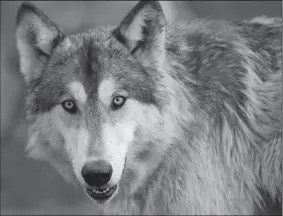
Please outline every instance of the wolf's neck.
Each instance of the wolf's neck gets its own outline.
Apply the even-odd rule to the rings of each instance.
[[[164,143],[164,145],[170,145],[166,155],[163,155],[161,162],[148,178],[144,184],[144,187],[138,192],[137,196],[138,202],[144,203],[144,205],[136,205],[143,208],[138,210],[143,214],[172,214],[178,212],[177,206],[173,207],[178,203],[183,202],[183,197],[186,192],[186,188],[185,175],[190,172],[189,164],[190,154],[194,151],[190,151],[190,142],[194,139],[194,135],[193,131],[197,125],[189,125],[193,120],[191,109],[191,104],[192,102],[185,85],[169,73],[166,73],[162,82],[167,89],[165,91],[169,97],[169,103],[164,109],[164,114],[168,120],[167,124],[171,124],[175,125],[173,131],[168,132],[172,138],[169,143]]]

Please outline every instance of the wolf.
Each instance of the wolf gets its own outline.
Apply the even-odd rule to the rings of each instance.
[[[282,137],[281,119],[282,115],[281,99],[282,55],[282,18],[260,17],[250,20],[228,22],[221,20],[195,19],[188,22],[180,22],[168,25],[159,1],[140,1],[117,26],[105,26],[74,34],[67,34],[34,5],[28,2],[22,3],[18,10],[16,20],[16,34],[20,63],[20,70],[27,86],[26,110],[29,129],[28,154],[31,158],[47,161],[69,182],[80,186],[92,201],[107,214],[160,214],[224,214],[228,215],[253,214],[266,206],[263,194],[267,194],[275,202],[282,202],[282,166],[280,152]]]

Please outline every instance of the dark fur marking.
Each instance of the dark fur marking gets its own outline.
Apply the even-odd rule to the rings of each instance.
[[[151,157],[152,153],[150,149],[143,149],[143,150],[138,152],[136,156],[137,160],[139,160],[143,162],[147,161],[150,157]]]

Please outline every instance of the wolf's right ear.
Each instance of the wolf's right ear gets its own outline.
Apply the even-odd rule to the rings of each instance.
[[[63,34],[54,23],[51,22],[45,14],[32,4],[28,2],[23,2],[20,6],[17,13],[16,22],[17,30],[16,34],[17,42],[17,47],[19,52],[20,62],[20,69],[24,76],[26,82],[28,83],[33,80],[39,76],[50,57],[54,48],[65,38]]]
[[[123,44],[127,47],[130,52],[142,61],[151,64],[153,64],[158,67],[156,64],[162,64],[164,59],[165,41],[165,31],[166,23],[164,14],[161,6],[158,1],[139,1],[137,5],[133,8],[123,20],[117,28],[113,31],[113,35]]]

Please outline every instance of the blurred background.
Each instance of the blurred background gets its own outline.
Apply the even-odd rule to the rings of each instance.
[[[18,57],[16,49],[15,36],[15,22],[16,12],[21,2],[19,1],[1,1],[1,214],[91,214],[100,213],[99,209],[95,209],[92,204],[85,196],[83,192],[65,183],[63,179],[53,169],[49,164],[42,162],[34,161],[25,157],[24,149],[27,139],[27,129],[24,114],[24,105],[23,101],[25,93],[25,87],[22,76],[19,72]],[[102,25],[116,25],[123,17],[136,3],[136,1],[86,1],[37,1],[33,3],[45,12],[55,22],[67,32],[73,32],[78,31],[86,27]],[[205,1],[173,2],[167,1],[162,3],[168,22],[173,22],[178,19],[183,19],[187,20],[197,17],[204,17],[229,20],[233,20],[248,19],[258,15],[275,16],[281,16],[282,1]]]

